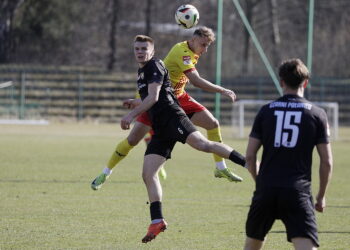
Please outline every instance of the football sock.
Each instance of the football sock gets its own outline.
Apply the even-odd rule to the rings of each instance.
[[[241,167],[245,167],[246,161],[245,162],[245,157],[236,151],[234,149],[230,154],[229,159],[233,162],[237,164],[243,166]]]
[[[162,205],[160,201],[155,201],[150,204],[150,211],[152,223],[156,223],[161,222],[157,220],[159,219],[163,219],[162,210]]]
[[[109,160],[107,166],[109,169],[113,169],[121,160],[125,158],[125,157],[133,147],[133,146],[130,145],[127,139],[125,139],[122,141],[117,145],[115,150]]]
[[[226,168],[227,168],[225,161],[219,161],[221,162],[216,162],[216,168],[220,170],[222,170]]]
[[[155,224],[160,222],[164,219],[156,219],[154,220],[153,221],[152,219],[151,224]]]
[[[109,168],[107,167],[103,169],[103,173],[107,175],[110,175],[112,172],[113,171]]]
[[[210,130],[207,130],[207,136],[208,140],[216,142],[222,142],[222,138],[221,134],[220,127],[215,128]],[[213,154],[214,160],[216,163],[220,162],[224,162],[224,159],[221,157],[215,154]]]

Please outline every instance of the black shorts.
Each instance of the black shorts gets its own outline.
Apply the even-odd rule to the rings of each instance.
[[[171,158],[171,153],[177,141],[184,143],[189,135],[197,130],[188,117],[184,114],[174,114],[174,116],[170,118],[166,125],[162,127],[153,126],[154,134],[151,140],[146,149],[145,155],[152,154],[156,154],[164,157],[167,159]]]
[[[266,235],[271,228],[276,219],[280,219],[285,225],[287,233],[287,240],[291,243],[291,239],[297,237],[310,238],[316,246],[319,246],[316,221],[312,196],[310,191],[302,191],[291,188],[280,188],[264,187],[256,190],[253,196],[251,205],[246,223],[246,233],[248,237],[263,241]]]

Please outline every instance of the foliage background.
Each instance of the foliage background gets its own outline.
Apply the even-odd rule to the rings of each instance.
[[[79,65],[92,66],[122,72],[131,72],[135,68],[131,54],[131,42],[134,36],[141,33],[153,36],[156,40],[156,47],[159,57],[164,57],[173,44],[186,39],[193,30],[183,30],[176,26],[174,19],[174,13],[179,4],[190,3],[197,7],[201,15],[200,24],[208,26],[216,30],[217,18],[217,0],[164,1],[148,0],[143,1],[113,0],[0,0],[0,63],[60,65]],[[273,66],[277,67],[281,60],[288,57],[299,57],[306,62],[308,21],[308,0],[240,0],[241,4]],[[348,28],[350,24],[350,1],[344,0],[315,0],[313,75],[321,77],[350,77],[349,62],[350,33]],[[243,76],[268,76],[267,72],[245,29],[232,1],[224,0],[223,78]],[[201,74],[212,79],[215,75],[215,49],[212,48],[200,63]]]

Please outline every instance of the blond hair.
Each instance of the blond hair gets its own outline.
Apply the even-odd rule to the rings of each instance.
[[[136,35],[134,39],[134,43],[137,42],[149,42],[153,45],[154,45],[154,41],[151,37],[144,35]]]
[[[208,38],[211,42],[214,42],[215,40],[215,35],[212,29],[204,26],[198,28],[194,31],[193,36],[197,36],[204,37]]]

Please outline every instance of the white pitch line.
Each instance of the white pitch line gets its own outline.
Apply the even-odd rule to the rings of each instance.
[[[8,87],[12,85],[12,81],[7,81],[9,82],[0,83],[0,89],[3,88],[4,88]]]

